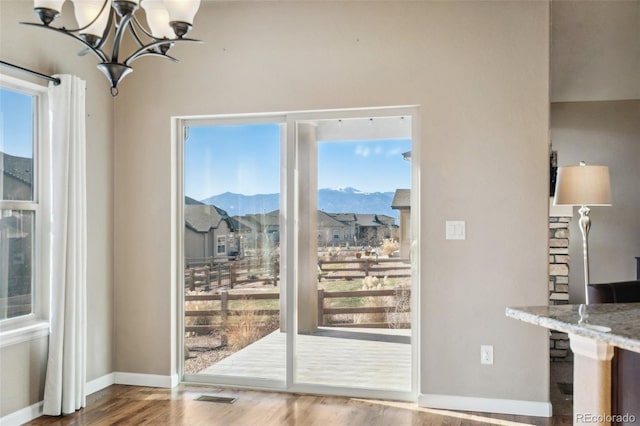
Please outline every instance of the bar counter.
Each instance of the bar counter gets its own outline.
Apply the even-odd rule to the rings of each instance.
[[[571,348],[574,354],[574,424],[610,425],[615,416],[611,416],[611,360],[614,354],[613,346],[640,353],[640,303],[613,303],[611,304],[535,306],[531,307],[511,307],[506,309],[507,316],[524,322],[569,334]]]

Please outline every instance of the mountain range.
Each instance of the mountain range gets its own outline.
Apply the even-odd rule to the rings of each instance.
[[[318,190],[318,209],[330,213],[347,213],[382,214],[396,218],[398,217],[398,211],[390,208],[395,192],[365,192],[349,187],[343,188],[327,188]],[[204,204],[214,205],[226,211],[230,216],[269,212],[279,209],[279,194],[264,194],[248,195],[227,192],[201,200]]]

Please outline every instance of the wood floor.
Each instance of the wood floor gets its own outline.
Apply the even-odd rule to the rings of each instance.
[[[395,402],[336,397],[214,388],[205,386],[181,385],[173,389],[150,388],[120,385],[114,385],[88,396],[87,407],[71,415],[60,417],[41,416],[27,425],[42,425],[78,426],[87,425],[174,425],[197,426],[203,425],[276,426],[331,426],[425,425],[444,426],[491,425],[571,425],[571,416],[561,416],[548,419],[544,418],[447,411],[419,408],[415,404]],[[238,398],[232,403],[196,401],[202,395],[217,397],[227,397]]]

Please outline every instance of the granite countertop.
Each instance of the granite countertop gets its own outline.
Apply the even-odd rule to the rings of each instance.
[[[610,304],[535,306],[531,307],[510,307],[506,309],[506,316],[546,328],[601,341],[611,345],[636,352],[640,352],[640,303],[614,303]],[[584,310],[583,320],[581,323],[579,310],[582,305]]]

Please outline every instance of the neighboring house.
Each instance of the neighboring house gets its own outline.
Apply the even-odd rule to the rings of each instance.
[[[319,210],[318,213],[317,225],[318,231],[318,245],[327,247],[332,246],[342,246],[353,243],[354,227],[348,222],[343,222],[337,219],[334,214],[329,214]]]
[[[399,210],[400,214],[399,223],[398,237],[400,245],[400,256],[403,258],[408,258],[410,245],[410,189],[397,189],[394,195],[391,207],[394,209]]]
[[[214,206],[200,203],[192,199],[186,199],[184,212],[185,218],[185,255],[186,259],[195,258],[212,258],[216,261],[225,261],[240,254],[240,249],[234,223],[225,211]]]
[[[30,200],[32,197],[33,173],[33,158],[19,157],[0,152],[0,167],[2,167],[0,183],[0,191],[3,200]]]
[[[249,239],[245,241],[245,247],[258,249],[277,246],[280,242],[280,223],[279,210],[275,210],[270,212],[262,214],[248,214],[241,217],[235,217],[238,221],[246,226],[251,228],[250,235],[253,236],[253,240]]]
[[[317,223],[317,236],[319,246],[365,245],[379,246],[385,238],[398,239],[398,233],[394,218],[386,215],[345,213],[328,213],[318,210]],[[234,216],[231,220],[236,224],[234,227],[242,238],[242,250],[254,250],[264,248],[266,243],[270,248],[280,244],[280,226],[279,209],[265,214],[250,214],[242,216]]]
[[[33,233],[34,222],[33,217],[29,212],[22,212],[18,210],[3,210],[0,216],[0,282],[5,284],[0,286],[0,299],[11,297],[28,296],[31,292],[32,273]],[[0,199],[24,201],[31,200],[33,196],[33,159],[15,156],[0,152]],[[15,304],[15,302],[9,306],[0,303],[0,315],[2,319],[24,314],[30,311],[31,305]]]
[[[351,236],[349,242],[350,245],[357,245],[356,236],[356,227],[357,219],[355,213],[326,213],[334,219],[344,224],[349,228],[349,232]]]
[[[389,216],[372,214],[355,214],[356,220],[356,234],[357,244],[374,247],[379,246],[383,240],[388,238],[395,239],[397,235],[397,226],[395,223],[395,219]]]
[[[243,216],[233,216],[231,219],[235,224],[241,239],[241,245],[243,252],[247,251],[247,253],[265,248],[271,248],[279,243],[279,218],[274,214],[251,214]]]

